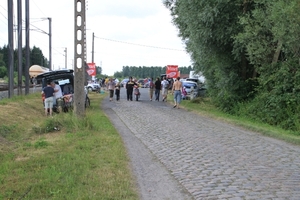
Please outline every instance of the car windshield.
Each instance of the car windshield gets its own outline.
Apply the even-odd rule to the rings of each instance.
[[[190,88],[192,87],[197,88],[197,84],[193,82],[189,82],[186,81],[182,82],[183,86],[183,87]]]

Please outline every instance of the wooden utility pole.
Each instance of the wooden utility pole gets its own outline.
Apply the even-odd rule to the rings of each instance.
[[[9,85],[8,98],[9,98],[13,97],[14,93],[14,52],[13,27],[13,1],[11,0],[7,0],[8,4],[8,49],[9,53],[8,56],[9,74]]]
[[[30,53],[29,34],[30,34],[29,27],[29,0],[26,0],[25,3],[25,15],[26,22],[25,20],[26,37],[26,57],[25,74],[25,93],[26,95],[29,94],[29,89],[30,79],[29,75],[30,59]]]
[[[17,13],[18,19],[18,53],[18,95],[22,95],[22,63],[23,59],[22,50],[22,0],[18,0],[17,3],[17,7],[18,15]]]

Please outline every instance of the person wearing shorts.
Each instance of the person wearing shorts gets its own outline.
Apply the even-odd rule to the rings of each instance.
[[[51,82],[48,82],[46,87],[44,89],[43,87],[42,94],[46,95],[45,96],[44,105],[45,109],[45,113],[46,117],[48,114],[48,110],[49,108],[49,112],[50,116],[52,116],[53,108],[53,101],[54,93],[55,93],[54,89],[51,85]]]
[[[182,95],[181,97],[182,83],[180,80],[180,77],[177,77],[176,81],[174,83],[172,89],[172,93],[174,94],[174,98],[175,106],[174,104],[173,108],[177,107],[179,110],[179,105],[181,101]]]

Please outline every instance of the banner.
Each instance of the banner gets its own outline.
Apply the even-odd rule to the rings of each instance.
[[[91,76],[96,76],[96,68],[95,63],[87,63],[87,64],[89,68],[88,70],[87,68],[87,73]]]
[[[167,69],[166,72],[167,78],[177,78],[179,76],[178,65],[167,65]]]

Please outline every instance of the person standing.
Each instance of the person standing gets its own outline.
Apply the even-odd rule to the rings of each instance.
[[[155,83],[154,82],[155,88],[155,101],[159,101],[159,99],[161,88],[161,83],[160,78],[157,77]]]
[[[180,80],[180,77],[177,77],[176,81],[173,84],[172,90],[172,94],[174,94],[174,98],[175,106],[174,104],[173,108],[177,107],[179,110],[179,105],[181,101],[182,95],[181,97],[182,83]]]
[[[120,83],[118,82],[115,87],[116,100],[119,101],[120,97],[120,89],[121,91]]]
[[[150,100],[151,102],[153,98],[153,94],[154,88],[155,86],[153,82],[153,78],[150,78],[149,81],[149,90]]]
[[[110,101],[114,100],[113,99],[114,92],[116,84],[113,80],[114,79],[110,78],[109,79],[107,83],[107,90],[109,91],[110,97]]]
[[[128,100],[132,101],[133,89],[135,85],[138,85],[133,81],[132,77],[129,77],[129,81],[126,83],[127,97],[127,101],[130,101]]]
[[[59,85],[53,81],[52,80],[51,85],[54,89],[54,96],[53,105],[57,105],[57,100],[61,98],[62,98],[63,94],[62,96],[62,91],[60,85]]]
[[[169,82],[167,81],[165,75],[163,78],[163,81],[161,82],[162,86],[162,94],[163,100],[161,101],[166,101],[167,103],[167,96],[168,92]]]
[[[43,88],[42,93],[44,96],[45,94],[44,106],[45,110],[45,114],[47,117],[48,113],[48,109],[49,109],[49,113],[51,117],[52,116],[53,110],[54,93],[55,93],[54,89],[51,84],[51,82],[47,82],[47,86]]]

